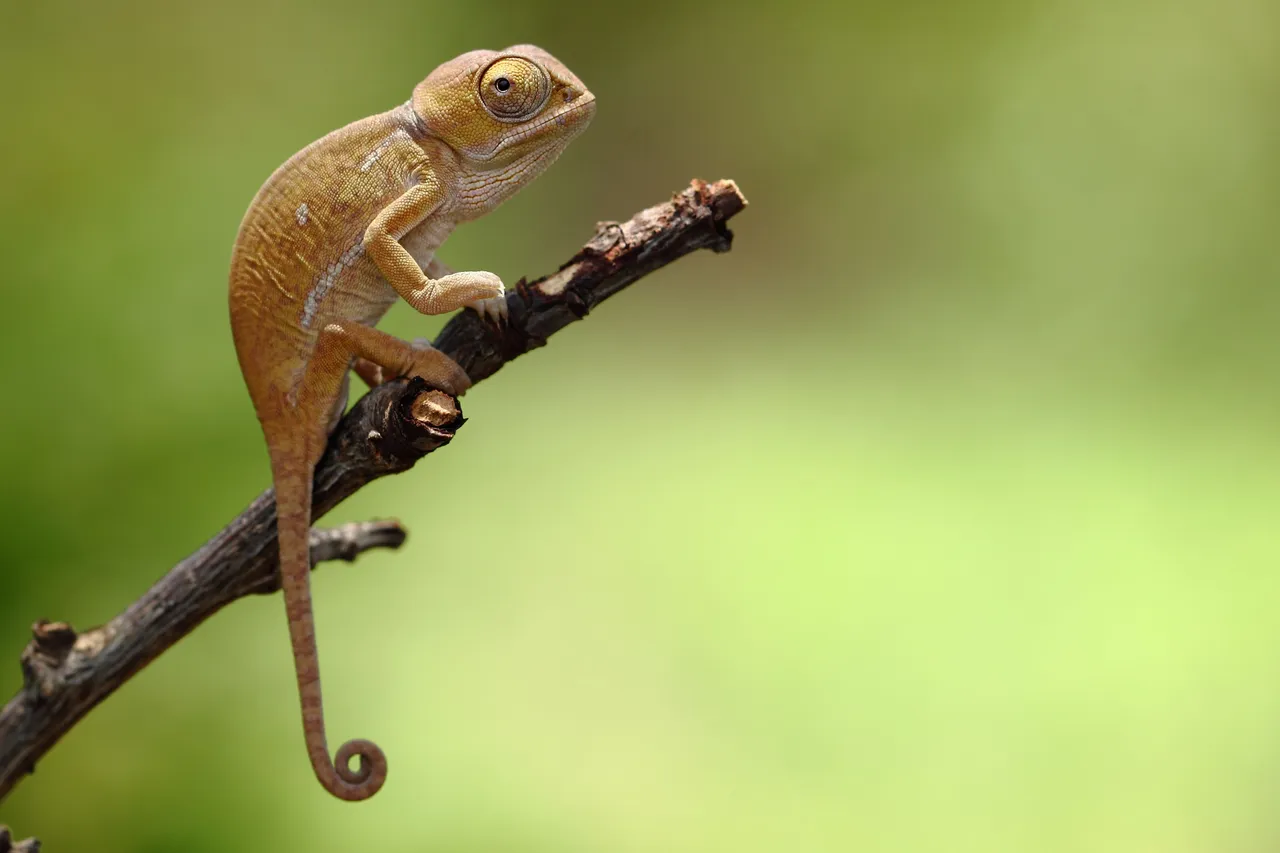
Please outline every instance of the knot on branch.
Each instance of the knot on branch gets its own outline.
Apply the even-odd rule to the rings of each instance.
[[[101,647],[101,629],[94,629],[82,635],[77,633],[69,623],[40,620],[32,625],[33,638],[23,651],[20,658],[24,679],[24,689],[34,690],[39,697],[47,699],[55,694],[61,685],[61,672],[74,652],[91,655]]]
[[[733,180],[723,180],[710,183],[695,178],[686,192],[696,196],[697,204],[711,212],[708,222],[714,229],[719,239],[706,247],[717,253],[730,251],[732,245],[733,234],[726,224],[727,220],[743,210],[747,205],[747,201]],[[690,202],[680,200],[683,193],[677,196],[677,204],[686,204]]]
[[[401,399],[401,416],[407,436],[415,450],[424,451],[446,444],[455,436],[457,429],[465,422],[458,399],[440,390],[430,388],[423,379],[416,377],[410,380],[406,393]]]
[[[13,841],[10,829],[6,826],[0,824],[0,853],[39,853],[41,846],[40,842],[34,838],[30,838],[20,841]]]
[[[456,397],[431,387],[420,377],[395,379],[385,383],[366,396],[367,404],[362,417],[345,417],[332,436],[317,470],[340,466],[344,460],[365,459],[377,470],[377,476],[407,470],[425,454],[449,443],[465,421],[460,404]]]
[[[33,624],[32,629],[33,639],[30,646],[33,655],[49,665],[58,666],[65,660],[74,646],[78,635],[69,623],[40,620]]]

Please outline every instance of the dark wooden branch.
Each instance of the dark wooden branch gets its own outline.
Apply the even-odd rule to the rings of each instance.
[[[78,634],[67,623],[40,621],[33,628],[33,639],[22,653],[23,688],[0,712],[0,800],[4,797],[46,751],[82,717],[138,671],[220,609],[240,597],[279,589],[273,492],[268,490],[208,543],[172,569],[128,609],[105,625]],[[588,314],[596,305],[645,275],[697,249],[729,250],[732,236],[725,223],[747,203],[732,181],[694,182],[688,189],[622,223],[601,223],[595,236],[557,272],[533,282],[520,281],[507,295],[509,322],[498,328],[467,309],[450,320],[433,344],[460,364],[476,383],[520,355],[545,344],[551,334]],[[339,424],[316,471],[313,518],[320,517],[373,479],[410,469],[422,456],[448,443],[464,420],[457,400],[419,380],[395,379],[368,392]],[[349,559],[369,547],[398,547],[405,535],[399,524],[382,522],[313,532],[313,560]]]

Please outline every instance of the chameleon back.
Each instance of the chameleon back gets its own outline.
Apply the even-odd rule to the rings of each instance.
[[[320,329],[334,320],[353,320],[373,326],[398,297],[363,249],[362,238],[371,219],[406,189],[406,178],[422,157],[408,133],[404,107],[347,125],[301,150],[275,171],[259,191],[242,222],[233,253],[230,274],[230,306],[233,337],[249,391],[259,413],[290,403],[297,391]]]

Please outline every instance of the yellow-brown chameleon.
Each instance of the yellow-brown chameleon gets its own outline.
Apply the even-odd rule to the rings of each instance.
[[[502,51],[471,51],[440,66],[415,88],[408,103],[334,131],[293,156],[268,179],[245,214],[234,248],[230,274],[231,324],[240,365],[266,439],[276,496],[281,576],[299,689],[306,746],[318,781],[337,798],[357,801],[374,795],[385,781],[387,762],[381,749],[366,739],[345,742],[331,761],[327,748],[309,582],[309,539],[313,470],[344,407],[351,367],[372,384],[394,376],[418,376],[447,391],[461,394],[471,382],[452,360],[429,347],[414,346],[373,328],[398,297],[426,315],[445,313],[467,305],[498,322],[505,314],[504,284],[491,272],[449,272],[433,255],[457,224],[483,216],[543,172],[595,114],[594,97],[574,74],[541,48],[522,44]]]

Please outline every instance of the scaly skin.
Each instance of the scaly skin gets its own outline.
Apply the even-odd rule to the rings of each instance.
[[[544,170],[595,114],[594,98],[577,77],[542,49],[526,44],[501,51],[472,51],[440,66],[416,87],[409,103],[331,133],[290,158],[261,188],[244,217],[233,253],[230,276],[231,323],[240,365],[267,442],[277,502],[281,574],[300,695],[306,746],[318,780],[337,798],[362,801],[382,788],[387,766],[384,752],[368,740],[349,741],[328,757],[311,602],[308,540],[313,472],[345,402],[349,368],[357,366],[362,377],[420,376],[443,390],[461,394],[471,382],[452,360],[430,348],[416,347],[372,328],[399,296],[425,315],[445,313],[466,305],[500,320],[505,308],[502,280],[488,272],[449,273],[433,254],[456,225],[489,212]],[[360,757],[359,770],[350,769],[350,758]]]

